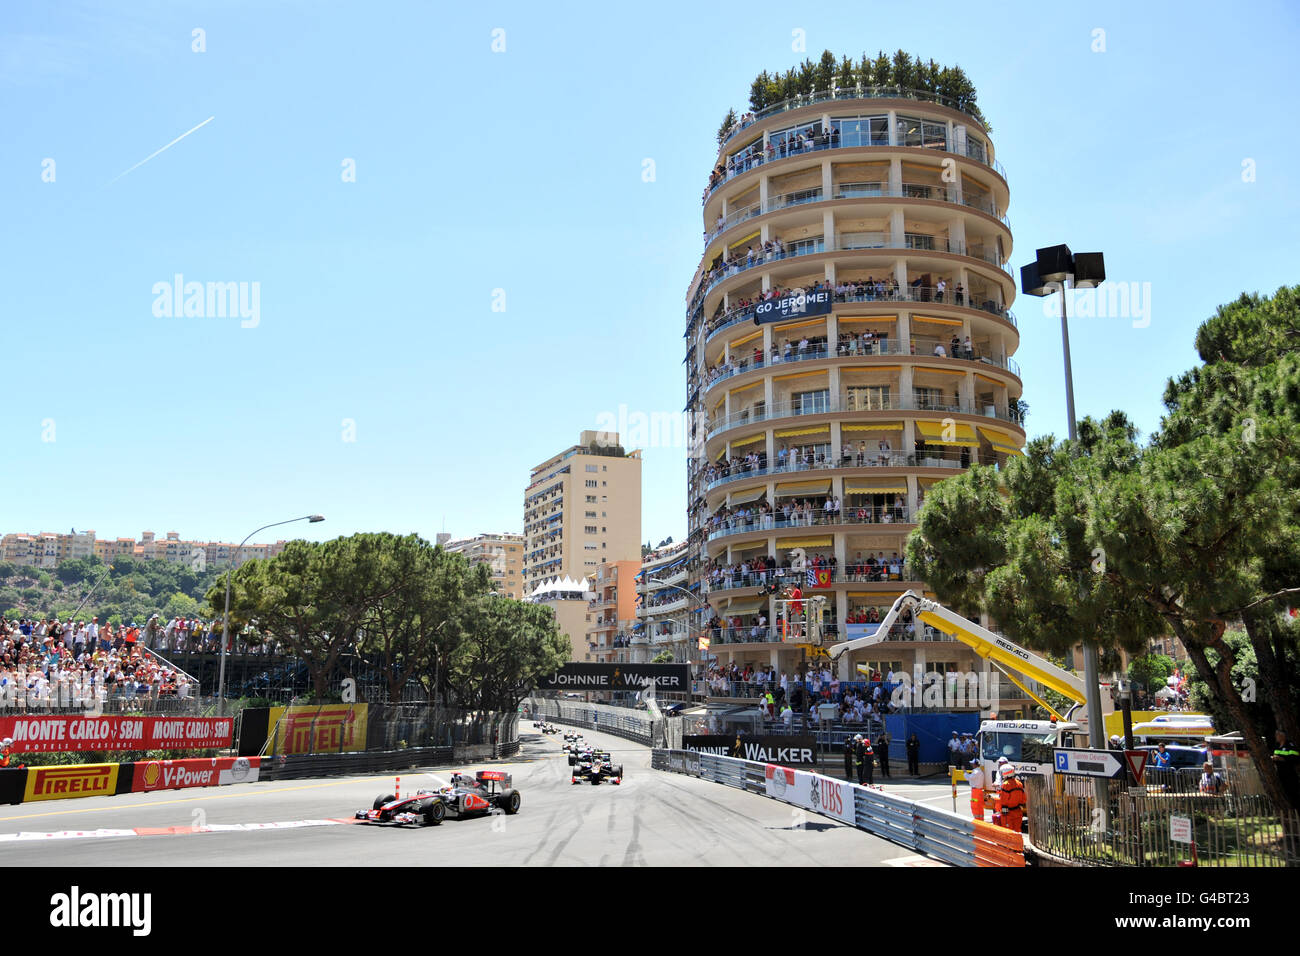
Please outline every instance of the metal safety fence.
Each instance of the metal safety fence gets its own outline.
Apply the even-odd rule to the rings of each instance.
[[[529,702],[528,715],[523,719],[530,720],[541,719],[611,734],[649,746],[662,737],[664,730],[662,720],[657,721],[646,715],[611,706],[532,698]]]
[[[955,866],[1025,866],[1022,835],[874,789],[810,772],[692,751],[656,749],[652,753],[652,769],[685,774],[776,799],[822,814]]]
[[[1300,865],[1300,813],[1278,808],[1262,795],[1241,792],[1229,781],[1220,794],[1200,793],[1176,782],[1162,783],[1148,771],[1145,787],[1129,787],[1124,779],[1105,781],[1106,805],[1099,804],[1090,784],[1082,786],[1059,775],[1025,777],[1030,841],[1036,848],[1070,863],[1095,866],[1174,866],[1192,864],[1211,867],[1283,867]],[[1183,774],[1194,781],[1199,776]]]

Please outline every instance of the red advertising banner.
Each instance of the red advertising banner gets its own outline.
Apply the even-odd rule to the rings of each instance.
[[[0,739],[11,738],[13,751],[17,753],[51,751],[88,751],[226,748],[233,745],[233,719],[208,717],[33,716],[0,718]]]
[[[134,765],[131,792],[150,792],[160,790],[215,786],[251,782],[258,780],[261,757],[234,758],[208,758],[139,762]]]

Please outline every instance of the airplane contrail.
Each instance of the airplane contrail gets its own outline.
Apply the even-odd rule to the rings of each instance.
[[[216,119],[214,115],[177,137],[167,144],[126,170],[110,181],[109,185],[111,185],[139,167],[143,165],[175,144],[189,135]]]

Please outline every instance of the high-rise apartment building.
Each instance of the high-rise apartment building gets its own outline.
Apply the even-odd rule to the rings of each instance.
[[[618,433],[583,431],[579,442],[532,469],[524,500],[524,592],[531,594],[539,584],[557,577],[590,578],[604,562],[640,559],[642,461],[639,450],[626,452],[619,443]]]
[[[793,674],[800,652],[780,631],[781,597],[763,592],[775,569],[824,564],[816,576],[798,581],[806,594],[823,596],[830,640],[862,635],[904,589],[927,590],[904,563],[904,543],[927,492],[935,483],[976,463],[1001,467],[1024,443],[1022,383],[1014,358],[1021,338],[1011,306],[1017,287],[1007,264],[1013,240],[1006,215],[1010,190],[987,130],[978,118],[935,95],[858,88],[807,95],[769,106],[733,129],[722,143],[703,203],[704,251],[687,295],[688,406],[702,424],[703,445],[689,462],[689,568],[723,626],[713,633],[710,653],[720,661],[771,665]],[[842,659],[842,678],[856,678],[856,663],[911,673],[987,668],[971,652],[918,624],[913,630],[899,625],[884,643]]]
[[[500,595],[515,599],[524,599],[522,576],[522,558],[524,539],[523,535],[503,533],[499,534],[481,534],[472,538],[439,541],[447,551],[464,554],[471,563],[483,563],[489,566],[494,589]]]
[[[590,601],[586,637],[588,659],[601,663],[644,663],[647,659],[643,653],[637,657],[637,650],[644,651],[643,645],[633,649],[633,628],[637,614],[637,594],[636,579],[641,562],[620,560],[603,563],[590,580],[594,598]]]

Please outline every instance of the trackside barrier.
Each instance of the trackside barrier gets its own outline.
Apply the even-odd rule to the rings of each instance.
[[[534,699],[530,700],[530,720],[544,719],[552,722],[594,730],[632,740],[650,746],[654,739],[654,720],[623,708],[616,708],[603,705],[579,704],[548,699]]]
[[[345,752],[336,754],[296,754],[262,758],[262,778],[278,780],[369,773],[452,763],[456,758],[453,747],[427,747],[388,751]]]
[[[791,779],[805,778],[813,798],[810,803],[801,802],[792,795],[802,791],[793,786],[782,800],[842,821],[846,817],[828,811],[825,806],[829,798],[816,799],[819,789],[833,793],[852,788],[853,826],[956,866],[1025,866],[1022,835],[875,789],[800,770],[772,768]],[[689,751],[655,749],[652,753],[652,769],[695,775],[692,768],[698,765],[700,778],[767,796],[768,766],[761,763]]]
[[[39,801],[218,786],[258,781],[266,762],[260,758],[221,757],[110,763],[11,768],[0,770],[0,802],[15,804]]]
[[[1024,840],[1023,835],[983,821],[970,821],[973,826],[976,859],[979,866],[993,866],[1024,867]]]

